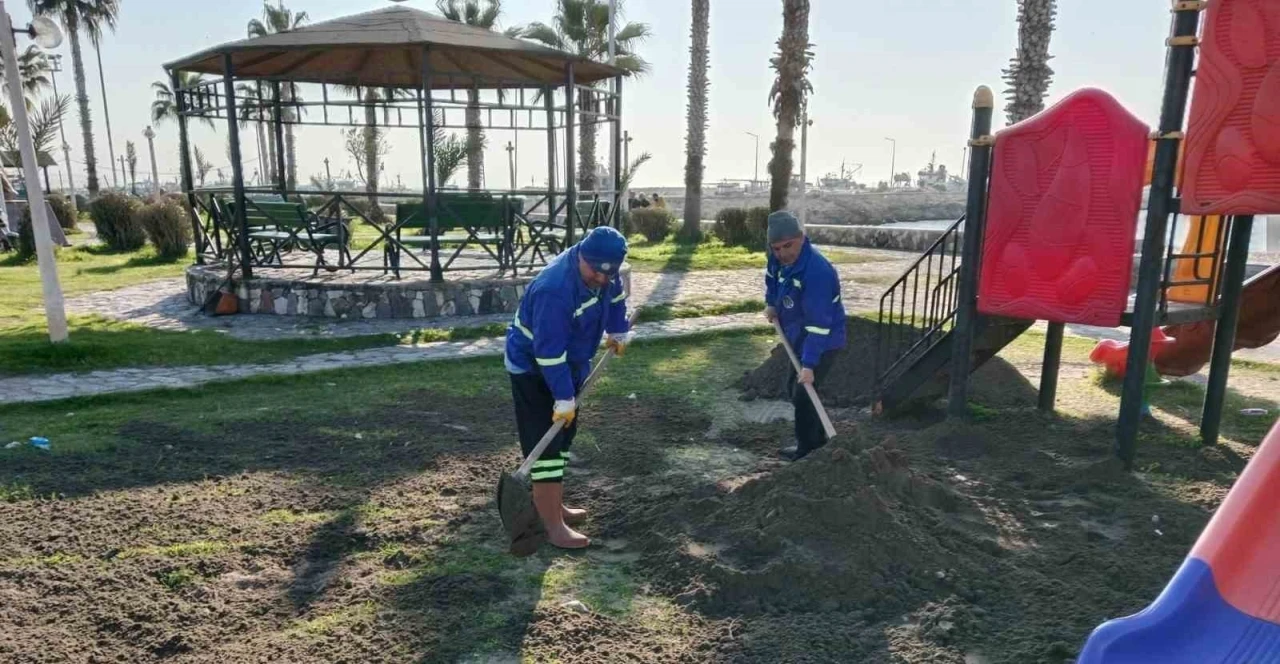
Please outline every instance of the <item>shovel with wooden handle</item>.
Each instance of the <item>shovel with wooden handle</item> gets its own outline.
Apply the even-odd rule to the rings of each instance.
[[[534,554],[547,535],[531,498],[530,473],[533,465],[565,426],[563,421],[555,421],[551,427],[542,437],[514,474],[503,473],[498,484],[497,499],[499,514],[510,539],[510,553],[522,557]],[[578,407],[604,367],[616,353],[607,350],[593,367],[577,396]],[[634,324],[639,312],[638,308],[633,311],[629,320],[629,327]]]
[[[836,431],[812,384],[805,383],[803,386],[816,410],[829,440],[836,436]],[[775,330],[781,338],[784,347],[798,376],[802,368],[795,352],[789,343],[779,322],[775,319],[773,323]]]

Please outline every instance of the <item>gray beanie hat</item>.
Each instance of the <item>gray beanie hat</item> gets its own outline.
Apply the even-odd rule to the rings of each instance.
[[[770,214],[767,219],[767,239],[770,244],[804,235],[799,220],[792,213],[780,210]]]

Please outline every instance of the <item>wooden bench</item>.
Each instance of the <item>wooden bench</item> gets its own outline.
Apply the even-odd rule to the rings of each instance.
[[[523,203],[522,198],[496,197],[483,193],[441,193],[437,197],[436,240],[440,246],[455,247],[455,251],[445,263],[446,269],[467,245],[480,245],[498,262],[500,271],[505,269],[510,252],[511,234],[514,218]],[[388,264],[399,277],[399,248],[429,248],[433,242],[430,233],[431,223],[424,203],[397,203],[394,241],[388,245]],[[421,232],[417,234],[405,234],[405,230]]]
[[[315,274],[322,267],[332,270],[343,266],[348,258],[347,239],[344,225],[339,222],[324,223],[302,203],[265,200],[246,200],[245,221],[248,228],[248,239],[262,246],[269,247],[264,262],[283,265],[282,252],[298,248],[312,252],[316,257]],[[339,251],[338,266],[332,266],[325,260],[324,249],[335,246]],[[236,219],[234,203],[224,201],[223,205],[228,212],[230,219]]]

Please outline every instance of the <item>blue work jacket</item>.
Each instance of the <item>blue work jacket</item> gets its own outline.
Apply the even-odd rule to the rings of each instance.
[[[583,282],[579,269],[579,248],[574,246],[551,261],[528,286],[506,337],[505,356],[508,369],[517,372],[541,374],[557,401],[574,398],[590,371],[590,363],[606,333],[622,333],[628,331],[626,296],[620,277],[616,276],[605,289],[592,290]]]
[[[765,274],[766,303],[776,309],[785,337],[799,356],[802,367],[812,369],[816,367],[823,353],[844,347],[846,337],[846,315],[841,299],[841,285],[835,268],[806,238],[798,258],[791,266],[783,266],[770,251],[768,256]]]

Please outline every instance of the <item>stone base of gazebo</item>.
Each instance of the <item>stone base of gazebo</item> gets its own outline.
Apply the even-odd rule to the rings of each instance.
[[[507,313],[515,313],[527,285],[535,276],[497,277],[492,271],[450,272],[444,282],[432,282],[426,273],[413,273],[398,280],[377,272],[355,272],[321,273],[313,278],[307,271],[255,268],[253,279],[235,279],[234,286],[241,313],[305,316],[344,319],[399,318],[432,318]],[[188,300],[195,305],[203,304],[207,294],[216,290],[226,277],[226,267],[218,265],[195,265],[186,271]]]

